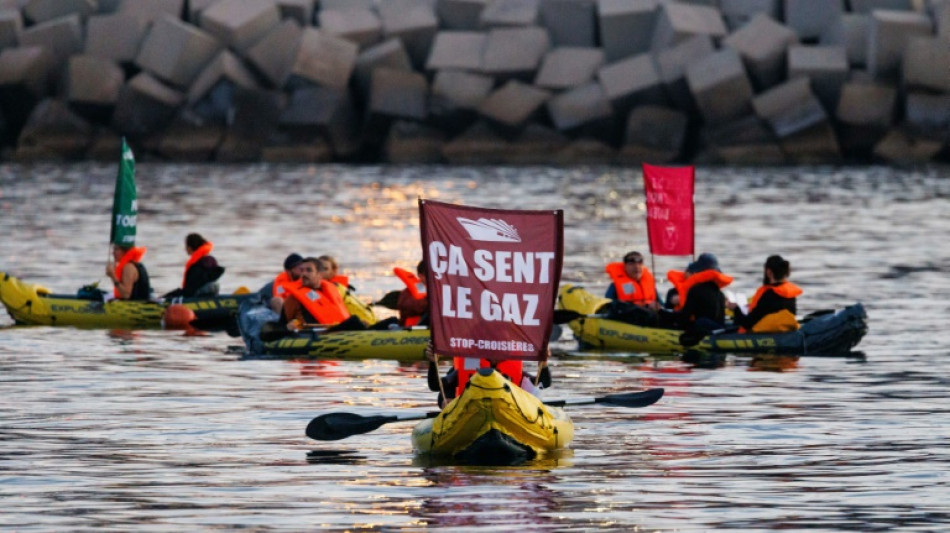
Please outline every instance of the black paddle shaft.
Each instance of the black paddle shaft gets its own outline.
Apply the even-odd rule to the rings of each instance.
[[[601,397],[548,401],[544,403],[550,406],[559,407],[573,405],[598,404],[608,404],[631,408],[645,407],[654,404],[664,395],[664,388],[653,388],[645,391],[610,395],[606,395]]]

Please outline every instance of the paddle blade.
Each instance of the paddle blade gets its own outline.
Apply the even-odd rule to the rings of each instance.
[[[344,439],[353,435],[368,433],[387,423],[399,420],[394,416],[363,416],[352,413],[329,413],[313,418],[306,428],[306,434],[310,439],[327,441]]]
[[[664,392],[664,388],[655,388],[640,392],[611,395],[595,398],[596,403],[604,403],[608,404],[634,408],[649,406],[657,402],[663,396]]]
[[[397,310],[397,305],[399,297],[401,290],[394,290],[389,292],[385,295],[378,301],[373,304],[376,305],[384,307],[393,310]]]
[[[553,324],[565,324],[582,317],[584,315],[576,311],[563,309],[555,309],[553,313]]]

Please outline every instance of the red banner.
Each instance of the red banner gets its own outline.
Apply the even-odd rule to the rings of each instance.
[[[643,173],[646,197],[648,235],[651,253],[655,255],[694,255],[694,206],[693,202],[695,169],[691,166],[687,167],[660,167],[643,163]]]
[[[420,221],[430,303],[430,324],[434,349],[439,355],[483,358],[491,360],[538,360],[544,357],[552,327],[553,311],[560,279],[563,255],[563,211],[540,211],[487,209],[420,200]]]

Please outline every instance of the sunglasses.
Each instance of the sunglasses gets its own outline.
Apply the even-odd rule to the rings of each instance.
[[[643,259],[641,258],[628,258],[623,262],[628,263],[641,264],[643,263]]]

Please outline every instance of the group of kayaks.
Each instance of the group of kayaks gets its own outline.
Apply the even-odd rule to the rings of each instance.
[[[491,370],[475,374],[464,392],[439,412],[417,424],[412,434],[413,447],[420,452],[490,460],[515,457],[532,457],[568,446],[573,436],[573,423],[563,410],[546,404]],[[236,294],[162,301],[106,301],[95,292],[75,295],[55,294],[44,287],[23,282],[10,274],[0,272],[0,300],[17,324],[119,329],[161,329],[166,310],[172,305],[181,305],[194,312],[194,324],[205,330],[227,330],[231,335],[247,334],[249,316],[263,308],[255,304],[256,294]],[[846,355],[867,332],[867,316],[861,304],[804,318],[798,331],[774,334],[715,332],[691,348],[709,352],[802,355]],[[300,358],[421,360],[429,340],[429,330],[419,327],[336,332],[302,331],[275,340],[247,342],[249,349],[257,355]],[[568,315],[567,323],[583,349],[661,354],[682,353],[681,331],[633,325],[608,318],[604,313],[606,301],[577,286],[565,285],[559,291],[557,307]]]

